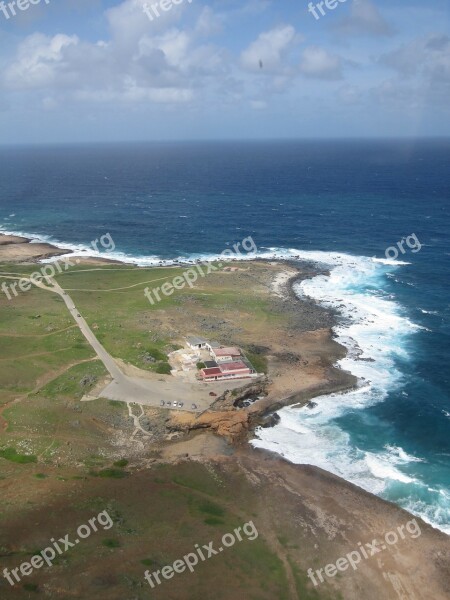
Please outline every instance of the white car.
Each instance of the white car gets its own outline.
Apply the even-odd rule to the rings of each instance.
[[[178,405],[177,402],[174,402],[173,405],[175,407],[179,406]]]

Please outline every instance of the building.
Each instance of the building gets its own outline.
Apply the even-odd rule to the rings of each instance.
[[[222,348],[222,345],[219,343],[215,341],[210,341],[212,342],[207,342],[206,347],[211,353],[214,350]]]
[[[255,375],[255,371],[251,365],[247,364],[242,360],[230,362],[220,364],[216,367],[200,369],[200,376],[203,381],[215,381],[228,379],[247,378]]]
[[[218,363],[215,361],[207,361],[205,360],[204,362],[205,368],[213,368],[218,367]]]
[[[204,350],[208,350],[211,356],[211,360],[205,360],[199,355],[191,356],[183,355],[183,370],[188,370],[196,361],[204,363],[204,368],[199,370],[197,378],[205,382],[233,379],[255,377],[257,373],[249,361],[243,355],[240,349],[236,347],[224,347],[217,342],[213,341],[210,342],[202,337],[194,336],[188,336],[186,340],[188,347],[195,351]]]
[[[211,350],[211,354],[214,359],[219,363],[228,361],[232,361],[238,358],[242,358],[241,352],[238,348],[234,347],[229,347],[227,348],[223,348]]]
[[[203,338],[195,336],[188,336],[186,339],[187,344],[191,349],[196,350],[205,349],[208,342]]]
[[[200,375],[204,382],[205,381],[215,381],[222,378],[222,374],[220,368],[216,367],[212,368],[207,368],[200,370]]]

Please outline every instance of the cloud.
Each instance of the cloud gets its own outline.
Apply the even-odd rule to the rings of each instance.
[[[378,99],[386,105],[397,106],[402,105],[410,109],[422,108],[424,111],[426,106],[443,108],[448,112],[450,107],[448,100],[450,93],[450,37],[446,34],[433,33],[413,40],[391,52],[383,55],[378,62],[382,65],[389,67],[396,72],[397,76],[381,83],[374,91]]]
[[[305,49],[302,54],[302,59],[300,65],[300,72],[307,77],[328,80],[336,80],[342,78],[341,66],[342,67],[340,58],[317,46],[310,46]]]
[[[152,24],[142,12],[142,3],[136,0],[127,0],[104,13],[110,32],[110,40],[94,42],[82,41],[79,37],[59,34],[52,37],[37,33],[27,37],[19,43],[15,54],[0,76],[0,86],[11,91],[34,90],[42,92],[44,98],[51,97],[62,106],[68,101],[113,102],[122,101],[131,103],[164,102],[176,104],[193,100],[196,90],[209,86],[212,75],[219,79],[228,75],[226,52],[214,46],[199,43],[197,31],[187,29],[183,31],[174,26],[166,26],[160,31],[152,30]]]
[[[383,17],[376,6],[369,0],[354,0],[351,7],[350,16],[341,20],[335,28],[341,35],[364,35],[368,34],[376,36],[389,36],[394,33],[393,29]]]
[[[450,37],[446,34],[439,34],[435,33],[422,37],[416,39],[381,57],[380,63],[388,66],[394,69],[403,77],[408,77],[421,76],[429,80],[433,80],[437,82],[445,82],[450,83]]]
[[[249,47],[242,52],[241,57],[241,65],[246,69],[250,71],[257,72],[261,71],[273,73],[284,69],[286,64],[286,56],[293,47],[298,39],[294,27],[287,25],[278,27],[266,32],[261,33],[255,41],[251,43]]]
[[[65,55],[68,48],[74,45],[78,45],[80,40],[77,36],[70,36],[59,34],[51,38],[41,34],[33,34],[27,38],[19,45],[16,60],[4,71],[4,83],[6,88],[17,90],[48,87],[55,83],[58,73],[62,75],[66,67]]]
[[[195,30],[199,35],[208,36],[216,35],[222,32],[224,21],[224,16],[216,14],[209,6],[205,6],[202,10],[196,24]]]

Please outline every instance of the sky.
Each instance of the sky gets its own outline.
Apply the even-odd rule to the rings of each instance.
[[[32,0],[16,0],[21,7],[0,2],[0,144],[109,142],[118,141],[389,137],[450,136],[450,0],[326,0],[320,9],[316,0],[165,0]]]

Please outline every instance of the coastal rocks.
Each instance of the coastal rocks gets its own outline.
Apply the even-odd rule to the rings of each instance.
[[[234,410],[242,404],[247,398],[264,394],[266,394],[267,385],[267,381],[265,380],[256,383],[251,383],[242,387],[243,388],[232,390],[233,391],[228,390],[211,405],[211,409],[223,411],[224,410]]]
[[[281,419],[279,415],[277,413],[273,413],[262,417],[258,420],[255,421],[254,425],[257,426],[264,428],[269,428],[273,427],[279,423]]]
[[[178,432],[189,433],[187,432],[203,429],[210,429],[220,436],[222,436],[231,442],[236,442],[241,439],[245,439],[245,436],[249,429],[249,414],[245,411],[223,412],[213,412],[209,411],[204,413],[198,418],[192,415],[173,415],[169,423],[166,425],[168,432],[173,433]]]

